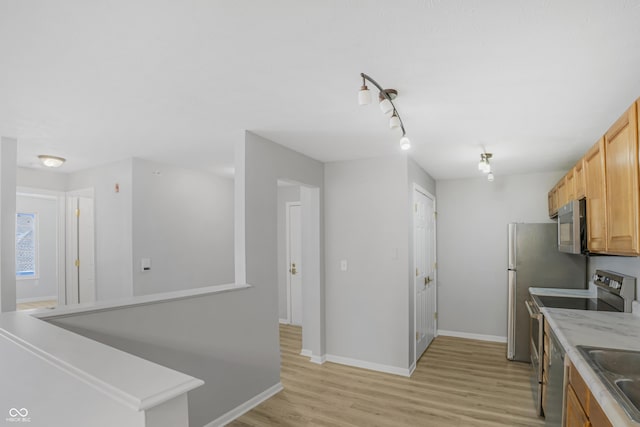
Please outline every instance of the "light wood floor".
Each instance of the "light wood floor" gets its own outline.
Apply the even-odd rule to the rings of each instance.
[[[17,310],[22,310],[38,308],[52,308],[56,306],[58,301],[52,300],[49,301],[42,301],[25,303],[21,303],[17,304]]]
[[[420,361],[412,377],[407,378],[329,363],[318,365],[299,355],[301,344],[301,328],[281,324],[280,333],[282,360],[281,378],[284,390],[229,425],[234,427],[263,426],[430,426],[438,427],[457,426],[542,426],[543,422],[536,416],[529,380],[529,365],[516,362],[508,362],[505,357],[506,345],[448,337],[437,337]]]

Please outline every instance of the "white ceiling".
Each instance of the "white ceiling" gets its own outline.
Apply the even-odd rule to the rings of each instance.
[[[494,155],[495,175],[568,169],[640,93],[640,0],[410,1],[299,0],[267,1],[225,0],[168,1],[0,0],[0,135],[19,138],[19,165],[33,166],[39,153],[60,155],[69,159],[61,171],[69,172],[132,156],[220,172],[233,167],[233,146],[245,128],[324,162],[388,155],[398,151],[399,132],[388,130],[388,122],[375,105],[358,107],[359,72],[366,72],[384,86],[398,89],[397,104],[414,147],[411,155],[437,179],[478,176],[477,163],[483,146]]]

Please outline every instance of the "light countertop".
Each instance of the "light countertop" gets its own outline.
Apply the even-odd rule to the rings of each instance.
[[[540,296],[551,296],[572,297],[593,298],[597,296],[595,290],[589,289],[576,289],[554,288],[544,288],[530,287],[529,290],[530,294]]]
[[[576,347],[579,345],[640,351],[640,318],[638,314],[550,308],[540,308],[543,314],[559,340],[565,349],[567,355],[589,387],[593,395],[611,422],[615,426],[627,426],[640,427],[640,423],[633,422],[621,406],[617,402],[605,384],[592,369]],[[571,296],[580,297],[591,297],[595,295],[586,290],[531,288],[530,292],[535,295]],[[634,301],[634,312],[637,312],[640,305]]]

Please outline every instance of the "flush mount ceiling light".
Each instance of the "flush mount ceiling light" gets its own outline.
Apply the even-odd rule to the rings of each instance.
[[[45,167],[53,168],[57,168],[61,166],[66,160],[65,158],[49,155],[39,155],[38,157],[39,159]]]
[[[480,162],[478,164],[478,169],[482,172],[486,174],[487,174],[487,178],[489,182],[493,182],[494,181],[494,177],[490,163],[490,159],[492,158],[492,153],[486,153],[486,152],[480,154],[481,158]]]
[[[410,149],[411,145],[409,138],[406,136],[406,132],[401,118],[393,102],[393,100],[397,97],[398,93],[395,89],[383,89],[377,82],[367,75],[361,72],[362,81],[362,85],[358,94],[358,99],[359,105],[368,105],[371,101],[371,95],[366,83],[367,81],[374,85],[379,91],[378,99],[380,108],[383,114],[391,114],[389,125],[391,129],[401,128],[402,136],[400,140],[400,147],[402,150],[406,150]]]

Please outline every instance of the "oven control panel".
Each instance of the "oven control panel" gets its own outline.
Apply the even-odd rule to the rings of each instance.
[[[621,289],[624,278],[618,277],[612,277],[611,275],[603,274],[606,273],[600,270],[596,270],[598,271],[592,276],[592,279],[595,284],[617,290]]]
[[[625,312],[631,312],[631,303],[635,298],[636,282],[636,278],[619,273],[606,270],[596,270],[595,274],[592,277],[593,282],[598,288],[598,298],[603,298],[608,299],[607,295],[611,296],[615,295],[623,301],[624,309]]]

